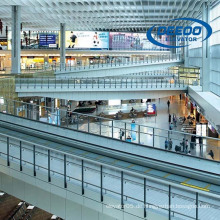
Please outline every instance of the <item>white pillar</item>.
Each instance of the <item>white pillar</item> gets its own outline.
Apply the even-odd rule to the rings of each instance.
[[[12,6],[12,52],[11,50],[12,56],[11,55],[12,59],[12,71],[10,71],[14,74],[20,74],[20,62],[21,44],[21,36],[20,32],[21,28],[21,6]]]
[[[201,78],[201,83],[203,92],[204,91],[210,91],[210,42],[210,38],[202,42],[202,69],[200,74]],[[210,4],[206,4],[208,3],[206,2],[203,3],[202,12],[202,18],[206,23],[210,24]],[[205,27],[203,27],[202,32],[202,37],[203,39],[206,37],[207,33],[207,31]]]
[[[66,24],[62,23],[60,25],[60,37],[61,35],[60,44],[60,59],[61,71],[65,69],[65,62],[66,52],[65,45],[66,47],[65,42],[65,38]]]
[[[185,46],[187,47],[184,47],[184,65],[185,67],[189,67],[189,46]],[[189,44],[188,38],[187,41],[184,41],[184,44],[187,45]],[[188,26],[188,22],[185,22],[185,25]]]

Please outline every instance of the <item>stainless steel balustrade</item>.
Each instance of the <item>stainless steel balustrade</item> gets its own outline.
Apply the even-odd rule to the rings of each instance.
[[[137,57],[132,57],[131,56],[130,61],[125,61],[122,57],[121,61],[118,60],[110,61],[106,63],[91,64],[90,62],[84,62],[83,64],[67,65],[66,63],[64,69],[62,69],[60,65],[54,64],[56,65],[52,65],[52,70],[56,71],[54,72],[67,71],[75,71],[89,69],[95,69],[104,68],[115,67],[132,65],[143,64],[150,64],[167,62],[172,61],[182,61],[182,54],[173,54],[165,55],[161,54],[163,55],[158,55],[141,58]]]
[[[42,145],[34,144],[29,141],[25,141],[20,138],[16,138],[6,134],[0,133],[0,158],[5,161],[4,166],[16,168],[14,166],[20,167],[20,172],[24,173],[28,170],[32,171],[32,175],[42,180],[42,174],[50,182],[60,187],[60,180],[63,183],[61,187],[66,188],[71,191],[70,185],[74,185],[80,187],[82,195],[86,194],[86,191],[90,190],[100,195],[99,202],[103,202],[107,206],[112,206],[120,209],[137,208],[143,210],[143,217],[147,217],[147,212],[156,210],[158,214],[167,215],[169,220],[176,218],[185,219],[206,220],[210,215],[213,219],[217,219],[220,213],[220,207],[217,195],[200,192],[189,189],[183,186],[174,184],[163,183],[153,180],[147,176],[113,166],[85,158],[80,155],[75,155]],[[119,203],[109,204],[104,200],[109,196]],[[7,148],[3,147],[6,144]]]
[[[54,117],[52,124],[74,130],[82,131],[101,136],[109,137],[111,138],[120,140],[119,134],[120,130],[124,131],[124,136],[121,141],[127,141],[127,137],[132,135],[137,138],[131,142],[134,143],[139,144],[139,146],[144,148],[149,147],[164,149],[164,144],[165,140],[171,138],[173,142],[173,147],[169,151],[175,153],[175,145],[180,145],[183,139],[188,139],[189,144],[188,149],[189,151],[191,146],[198,150],[193,153],[192,148],[191,151],[192,155],[188,155],[184,152],[178,152],[184,155],[207,159],[207,154],[209,150],[213,150],[215,156],[214,160],[219,161],[220,149],[220,139],[202,136],[202,145],[198,139],[200,136],[188,133],[181,132],[172,130],[172,131],[144,125],[139,124],[135,124],[135,129],[131,128],[132,123],[125,122],[101,117],[92,115],[76,113],[72,113],[71,119],[69,116],[68,118],[67,110],[60,109],[58,114],[57,109],[45,106],[39,106],[34,104],[11,100],[4,99],[4,103],[0,103],[0,112],[5,113],[11,114],[16,116],[23,117],[28,119],[40,121],[43,123],[49,123],[49,117],[50,115]],[[196,137],[196,142],[192,142],[191,139],[192,135]],[[19,116],[17,112],[18,106],[21,110]],[[44,108],[44,115],[41,115]],[[44,118],[44,121],[40,120]]]
[[[114,60],[114,62],[110,62],[110,61],[103,63],[100,62],[95,64],[92,64],[88,62],[85,62],[81,64],[77,64],[71,65],[65,64],[64,70],[63,68],[62,71],[74,71],[78,70],[89,69],[106,68],[119,66],[134,65],[148,63],[154,63],[170,61],[182,61],[182,55],[180,54],[171,54],[169,55],[153,55],[155,56],[150,55],[149,57],[144,57],[144,59],[138,58],[130,58],[129,62]],[[21,70],[22,73],[30,73],[46,71],[52,71],[57,72],[61,71],[61,67],[59,62],[55,64],[48,64],[46,65],[42,64],[38,64],[37,63],[35,67],[25,67],[27,68]],[[8,74],[9,73],[11,72],[11,68],[6,68],[0,70]]]
[[[126,74],[123,75],[124,77],[129,76],[129,77],[132,76],[136,76],[134,77],[141,76],[139,77],[143,76],[147,76],[151,77],[149,76],[155,77],[159,76],[160,77],[168,77],[173,76],[174,79],[175,75],[177,78],[178,74],[179,73],[174,73],[176,72],[170,69],[166,69],[164,70],[160,70],[148,71],[136,73],[127,74],[125,75]],[[122,76],[117,76],[120,77]],[[116,77],[115,75],[114,77]]]
[[[77,88],[129,88],[127,89],[134,88],[186,88],[189,84],[189,80],[169,79],[158,79],[146,77],[107,77],[101,78],[103,77],[97,78],[74,78],[76,79],[68,78],[48,78],[45,77],[41,78],[16,78],[16,87],[21,89],[24,88],[52,88],[72,88],[70,89]]]

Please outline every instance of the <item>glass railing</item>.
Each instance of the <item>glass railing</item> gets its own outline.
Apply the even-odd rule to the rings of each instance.
[[[114,51],[170,51],[170,49],[168,48],[158,47],[160,48],[141,48],[137,47],[131,48],[123,48],[123,46],[119,45],[121,46],[110,48],[109,49],[109,50]]]
[[[162,129],[135,123],[130,123],[118,120],[91,115],[68,111],[64,109],[53,108],[46,106],[39,105],[12,100],[2,99],[0,105],[0,112],[9,114],[25,118],[55,125],[60,127],[64,127],[72,130],[85,132],[96,135],[110,138],[137,144],[137,147],[144,152],[146,148],[150,147],[172,152],[173,153],[177,153],[185,156],[202,158],[211,160],[220,161],[220,139],[203,136],[199,136],[194,134],[181,132],[179,131]],[[171,140],[173,142],[165,148],[165,141]],[[131,117],[135,118],[135,112]],[[213,155],[209,154],[212,149]]]
[[[104,62],[92,63],[87,61],[83,63],[73,65],[63,64],[65,65],[58,64],[52,65],[52,69],[56,72],[65,71],[75,71],[92,69],[107,68],[124,66],[128,66],[130,65],[132,66],[144,64],[150,64],[172,62],[178,62],[182,61],[182,54],[170,54],[168,55],[161,55],[145,57],[139,58],[141,57],[133,57],[128,59],[127,57],[122,57],[117,59],[111,60],[107,60]]]
[[[23,140],[22,138],[13,137],[9,134],[0,133],[0,156],[2,165],[9,167],[11,166],[24,174],[32,175],[36,178],[45,182],[50,182],[54,185],[67,189],[71,192],[76,192],[80,195],[90,198],[104,204],[107,208],[124,209],[128,212],[134,214],[135,209],[140,210],[137,212],[139,217],[145,218],[150,211],[169,219],[193,219],[197,220],[218,219],[220,212],[219,198],[217,194],[209,193],[205,193],[176,184],[161,181],[157,179],[153,179],[146,175],[144,175],[140,172],[135,172],[104,163],[94,159],[90,160],[88,156],[83,156],[79,153],[69,153],[59,149],[50,148],[50,147]]]
[[[133,58],[122,57],[115,59],[108,59],[101,61],[93,63],[86,61],[78,63],[72,64],[64,64],[63,67],[60,63],[50,64],[52,63],[47,64],[37,63],[35,65],[29,66],[25,66],[27,67],[21,69],[21,73],[31,73],[49,71],[59,72],[60,71],[75,71],[89,69],[106,68],[122,66],[131,65],[152,64],[156,63],[174,61],[172,62],[178,61],[176,62],[182,61],[182,55],[180,54],[171,54],[167,55],[156,55],[145,57],[139,58],[141,57],[131,57]],[[11,67],[5,67],[7,68],[2,68],[0,71],[1,74],[10,74],[11,72]]]
[[[55,88],[72,88],[76,89],[81,88],[101,88],[105,89],[114,88],[128,89],[135,88],[139,89],[154,88],[165,88],[169,89],[174,88],[182,88],[186,89],[189,83],[184,80],[172,79],[161,79],[145,77],[131,77],[133,76],[126,77],[123,76],[119,77],[104,77],[94,78],[96,77],[90,78],[48,78],[44,77],[40,78],[16,78],[16,88],[24,89],[26,88],[30,89],[33,88],[37,89],[42,88],[46,88],[50,89]]]
[[[36,73],[40,73],[44,72],[53,71],[54,73],[53,68],[51,64],[46,65],[42,64],[35,64],[35,66],[32,66],[23,68],[20,70],[22,74],[33,73],[31,74]],[[10,68],[12,67],[5,67],[7,68],[2,68],[0,71],[0,76],[6,74],[11,74],[12,69]],[[16,73],[15,75],[17,75]]]
[[[126,74],[122,75],[125,77],[127,76],[144,77],[142,76],[157,77],[157,76],[162,77],[173,76],[173,79],[175,75],[176,77],[178,76],[178,72],[176,73],[172,70],[168,68],[168,69],[161,70],[147,71],[136,73],[127,74],[125,75]],[[119,77],[121,77],[120,75]]]

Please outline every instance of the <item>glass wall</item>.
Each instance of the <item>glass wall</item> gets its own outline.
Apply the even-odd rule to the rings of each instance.
[[[213,33],[211,37],[210,36],[211,56],[210,75],[210,90],[217,95],[220,96],[220,24],[220,3],[219,3],[212,8],[210,14],[210,23],[213,30]]]

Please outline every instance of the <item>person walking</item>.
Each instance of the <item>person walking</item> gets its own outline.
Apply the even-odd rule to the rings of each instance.
[[[168,99],[167,103],[168,109],[169,110],[170,105],[170,101]]]
[[[165,149],[167,150],[168,149],[169,143],[167,139],[165,141]]]
[[[177,121],[176,116],[173,120],[174,126],[177,127]]]
[[[191,138],[190,148],[193,149],[195,148],[196,140],[196,136],[194,135],[192,135]]]
[[[171,139],[169,141],[169,150],[172,150],[172,147],[173,143]]]
[[[203,146],[201,145],[203,145],[203,141],[201,136],[200,135],[199,139],[200,153],[202,153]]]
[[[121,141],[124,135],[124,132],[121,128],[119,133],[120,137],[120,139]]]
[[[169,127],[169,131],[170,129],[172,132],[173,128],[173,123],[170,123]]]
[[[168,122],[171,123],[171,114],[169,114],[169,115],[168,118],[169,116]]]
[[[186,149],[185,153],[189,152],[188,151],[188,141],[187,139],[185,143],[187,143],[185,145]]]
[[[185,152],[186,146],[185,139],[183,138],[182,144],[183,148],[182,152]]]
[[[182,95],[180,93],[179,97],[181,101],[182,99]]]
[[[209,151],[208,156],[209,154],[214,161],[214,153],[211,149],[210,152]]]

